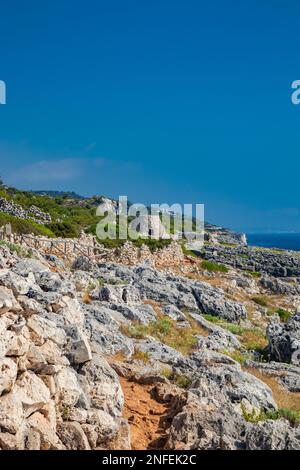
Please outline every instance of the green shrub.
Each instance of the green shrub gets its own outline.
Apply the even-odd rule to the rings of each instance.
[[[226,273],[230,270],[224,265],[220,264],[206,260],[203,260],[201,264],[201,267],[206,270],[211,272],[215,272]]]
[[[15,243],[11,243],[4,240],[1,240],[0,242],[0,246],[6,246],[13,254],[13,252],[18,254],[17,255],[23,258],[31,258],[32,256],[32,250],[28,250],[24,247],[20,245],[16,245]]]
[[[196,258],[200,257],[196,254],[196,253],[192,251],[187,248],[186,247],[183,243],[181,246],[183,254],[187,256],[190,256]]]
[[[245,420],[245,421],[256,424],[257,423],[260,421],[267,419],[263,410],[258,411],[254,408],[250,411],[247,410],[244,404],[245,403],[241,403],[241,409],[243,417]]]
[[[98,280],[100,286],[104,286],[105,284],[116,285],[127,285],[128,283],[128,281],[117,278],[107,278],[99,277]]]
[[[76,229],[75,225],[70,222],[56,222],[48,225],[49,229],[55,234],[55,236],[63,238],[74,238],[78,237],[78,232]]]
[[[225,325],[225,328],[230,332],[236,335],[241,335],[243,334],[245,330],[240,325],[236,324],[231,324],[229,323]]]
[[[139,339],[143,339],[147,336],[148,332],[148,329],[146,325],[141,324],[137,322],[135,322],[128,326],[129,325],[120,325],[120,328],[121,332],[128,336],[132,338]]]
[[[299,424],[300,420],[300,412],[295,410],[292,410],[287,408],[283,408],[278,410],[279,417],[282,417],[286,419],[291,423],[289,424],[295,425]]]
[[[54,235],[52,231],[47,227],[43,225],[37,224],[36,222],[29,220],[25,220],[0,212],[0,226],[2,226],[10,223],[12,227],[12,231],[17,234],[32,234],[53,237]]]
[[[248,270],[246,270],[244,271],[250,275],[255,278],[259,278],[261,277],[261,273],[259,272]]]
[[[203,314],[202,316],[208,321],[214,323],[220,323],[221,321],[221,319],[219,317],[211,315],[212,314]]]
[[[203,314],[202,316],[208,321],[212,323],[216,324],[226,329],[232,333],[237,335],[241,335],[244,333],[245,329],[240,326],[240,325],[232,323],[227,322],[227,321],[220,318],[219,317],[208,314]]]
[[[259,412],[253,408],[252,411],[247,411],[243,403],[241,403],[241,408],[244,419],[248,422],[254,423],[258,423],[259,421],[263,421],[268,419],[275,420],[282,418],[284,418],[288,420],[292,426],[298,425],[300,421],[300,412],[298,411],[286,408],[282,408],[277,410],[267,410],[269,411],[260,410]]]
[[[188,389],[192,383],[192,379],[182,374],[176,373],[176,372],[172,375],[171,379],[172,383],[173,383],[179,387],[181,388]]]
[[[250,299],[256,303],[256,304],[261,306],[266,307],[268,306],[268,301],[266,297],[260,296],[255,296]]]
[[[236,248],[237,246],[237,244],[225,242],[224,241],[220,241],[219,244],[224,246],[232,248]]]
[[[220,350],[220,353],[224,354],[230,357],[242,365],[244,365],[247,360],[251,360],[252,359],[252,355],[247,352],[243,352],[239,350],[230,351],[224,350]]]
[[[276,311],[276,312],[279,316],[282,322],[286,322],[291,315],[292,313],[282,308],[278,308]]]

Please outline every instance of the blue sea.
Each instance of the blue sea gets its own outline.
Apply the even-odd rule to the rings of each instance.
[[[274,248],[291,250],[300,251],[300,233],[272,233],[270,234],[257,233],[253,234],[247,234],[248,245],[252,246],[256,246],[270,248]]]

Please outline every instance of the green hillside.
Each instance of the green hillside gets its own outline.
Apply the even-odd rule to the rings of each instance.
[[[76,197],[72,198],[72,194],[66,193],[55,197],[51,197],[47,195],[40,195],[34,192],[28,191],[22,191],[15,188],[9,188],[3,185],[0,188],[0,196],[8,200],[20,205],[25,209],[29,209],[33,204],[43,211],[50,214],[52,218],[52,223],[45,225],[41,225],[29,220],[25,220],[12,216],[0,211],[0,225],[10,222],[15,232],[20,233],[30,233],[41,234],[54,237],[56,236],[67,237],[76,237],[82,229],[87,230],[93,225],[97,223],[98,219],[95,214],[96,197],[85,201]]]
[[[100,219],[96,214],[96,209],[101,201],[102,196],[96,196],[89,198],[84,198],[72,192],[41,191],[37,192],[31,191],[23,191],[0,184],[0,197],[19,205],[24,209],[28,209],[33,205],[45,212],[51,215],[52,222],[45,225],[41,225],[31,220],[25,220],[5,213],[0,210],[0,226],[11,223],[14,233],[33,233],[37,235],[45,235],[49,237],[53,237],[76,238],[82,230],[90,234],[96,235],[96,226]],[[170,240],[155,240],[145,238],[132,241],[137,247],[146,244],[153,251],[169,244]],[[125,241],[117,239],[113,240],[110,239],[98,241],[109,248],[114,248],[123,245]],[[118,221],[117,219],[116,229],[118,235]]]

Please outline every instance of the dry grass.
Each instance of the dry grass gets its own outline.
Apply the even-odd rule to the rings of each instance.
[[[279,408],[288,409],[299,412],[300,410],[300,393],[298,392],[296,393],[287,391],[277,382],[276,377],[268,374],[264,373],[257,369],[248,367],[246,367],[243,369],[255,376],[270,387],[272,391],[274,399],[277,404]]]
[[[255,329],[247,329],[242,333],[241,337],[241,341],[244,347],[248,350],[263,350],[267,347],[268,343],[268,341],[262,331]]]
[[[185,355],[187,355],[197,348],[197,340],[196,335],[207,335],[207,331],[197,325],[195,325],[189,328],[185,328],[179,327],[175,321],[166,316],[159,314],[156,320],[151,322],[147,325],[144,325],[138,322],[132,322],[131,325],[122,325],[121,328],[122,333],[130,337],[137,339],[143,339],[148,336],[152,336],[157,340],[175,349]]]
[[[83,303],[88,304],[91,302],[91,298],[89,292],[90,291],[85,291],[83,294],[82,299]]]
[[[127,359],[125,355],[122,351],[119,351],[119,352],[115,354],[109,358],[108,357],[108,362],[123,362]]]
[[[150,357],[148,353],[146,352],[144,352],[136,348],[134,353],[131,357],[131,359],[142,361],[142,362],[147,363],[150,361]]]

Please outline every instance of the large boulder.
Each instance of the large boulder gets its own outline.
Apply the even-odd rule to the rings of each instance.
[[[43,271],[41,272],[36,272],[35,274],[35,278],[37,283],[42,290],[46,292],[55,292],[60,290],[62,286],[62,281],[60,277],[57,273],[53,273],[49,271]]]
[[[151,305],[144,304],[131,306],[114,304],[115,305],[111,305],[111,308],[119,312],[128,320],[133,321],[137,321],[145,325],[152,321],[156,319],[157,315],[155,311]]]
[[[16,300],[11,290],[6,287],[2,286],[0,286],[0,316],[5,313],[9,311],[18,311],[20,310],[20,306]]]
[[[17,376],[17,366],[15,362],[9,358],[1,358],[0,356],[0,396],[5,392],[9,392],[14,384]]]
[[[126,320],[122,314],[115,310],[112,310],[100,305],[86,306],[85,309],[85,326],[84,331],[88,338],[93,352],[100,354],[110,355],[111,356],[119,352],[123,352],[126,356],[131,354],[134,350],[133,341],[120,331],[121,326],[126,324]]]
[[[193,292],[197,301],[198,306],[203,313],[208,314],[219,317],[227,321],[232,322],[240,322],[240,320],[246,318],[247,314],[246,308],[240,303],[232,300],[226,299],[223,292],[219,289],[214,288],[204,283],[200,286],[198,282],[197,285],[193,288]]]
[[[260,282],[261,286],[275,294],[280,295],[296,295],[300,293],[300,286],[294,283],[286,282],[281,280],[277,278],[270,277],[265,275],[260,280]]]
[[[80,398],[83,393],[82,389],[78,381],[77,373],[71,368],[64,368],[55,375],[56,395],[59,402],[62,406],[74,406],[78,403]]]
[[[48,266],[40,261],[36,259],[26,259],[26,258],[21,260],[14,266],[13,271],[18,274],[25,277],[28,277],[30,273],[37,274],[35,273],[49,272],[50,270]]]
[[[157,341],[153,339],[146,339],[138,342],[137,347],[138,350],[150,356],[153,360],[172,365],[176,365],[179,359],[182,359],[182,354],[175,349]]]
[[[268,345],[271,360],[282,362],[291,363],[296,365],[300,365],[300,312],[297,312],[289,317],[286,323],[272,323],[268,325],[267,331],[267,335],[269,342],[269,347]]]
[[[90,450],[90,446],[87,438],[81,426],[78,422],[65,422],[63,423],[58,423],[57,430],[58,435],[65,446],[67,450]]]
[[[66,334],[63,329],[57,327],[55,323],[47,319],[37,315],[32,315],[27,322],[28,327],[32,333],[32,337],[33,341],[38,342],[36,343],[42,344],[48,339],[52,340],[55,343],[60,347],[64,345],[66,341]]]
[[[292,428],[289,424],[287,420],[284,419],[274,420],[269,420],[258,423],[248,428],[245,439],[246,443],[246,450],[300,450],[300,427]]]
[[[110,439],[116,435],[118,428],[119,420],[115,418],[108,413],[102,410],[96,409],[98,410],[92,410],[88,413],[87,422],[87,426],[92,426],[92,428],[96,433],[96,445],[100,446],[99,445],[107,443]],[[83,426],[84,430],[86,428]]]
[[[0,397],[0,428],[3,432],[7,432],[13,434],[17,433],[24,420],[24,413],[22,403],[19,395],[15,390]]]
[[[0,284],[12,290],[14,295],[16,296],[21,295],[26,295],[35,282],[34,276],[33,279],[27,279],[20,275],[10,270],[9,270],[0,275]]]
[[[62,317],[62,323],[69,325],[75,325],[81,328],[84,324],[84,312],[79,302],[76,298],[71,298],[67,296],[62,296],[59,302],[57,312],[60,317]]]
[[[91,398],[91,403],[92,407],[106,412],[114,416],[120,416],[124,402],[124,398],[117,374],[109,365],[105,359],[98,355],[94,355],[93,360],[83,365],[80,371],[80,375],[82,378],[82,383]]]
[[[59,440],[56,434],[56,427],[52,426],[48,419],[40,412],[36,412],[31,415],[27,420],[27,424],[30,428],[30,434],[29,432],[31,450],[55,450],[59,449]]]
[[[31,371],[26,371],[19,377],[14,387],[14,392],[16,395],[18,400],[22,403],[25,415],[28,416],[34,412],[41,409],[45,405],[50,401],[50,394],[49,390],[41,379]]]
[[[82,364],[92,359],[92,355],[89,343],[86,337],[80,329],[76,326],[75,326],[65,328],[67,336],[67,340],[66,353],[72,365],[73,364]]]
[[[94,264],[88,257],[84,256],[78,256],[74,261],[72,265],[72,269],[75,270],[87,271],[88,272],[92,271],[94,267]]]
[[[132,305],[140,303],[141,300],[139,291],[136,287],[132,286],[114,285],[106,285],[99,288],[98,297],[99,300],[108,302],[114,304],[125,304]]]

